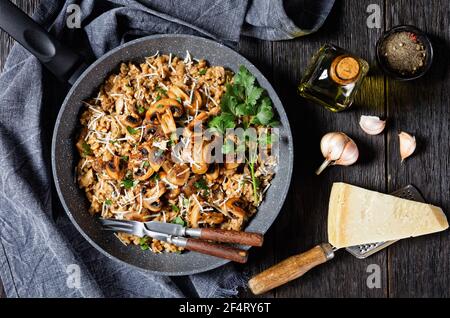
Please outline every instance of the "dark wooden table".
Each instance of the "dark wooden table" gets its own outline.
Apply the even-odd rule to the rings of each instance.
[[[280,216],[267,235],[265,247],[253,251],[247,268],[256,273],[289,256],[308,249],[314,245],[327,240],[327,206],[331,184],[336,181],[344,181],[383,192],[390,192],[411,182],[418,187],[428,202],[440,206],[448,213],[450,209],[450,135],[449,131],[450,115],[449,103],[450,93],[449,69],[450,35],[450,2],[446,0],[357,0],[338,0],[324,26],[316,34],[290,41],[270,42],[242,38],[240,52],[258,66],[276,88],[290,118],[295,140],[295,168],[290,192]],[[358,260],[344,251],[338,252],[334,260],[315,269],[300,279],[264,295],[268,297],[450,297],[450,238],[447,232],[401,241],[365,260]],[[352,109],[346,112],[334,114],[297,96],[296,87],[312,54],[324,43],[332,43],[348,49],[368,60],[371,66],[370,76],[366,80]],[[414,24],[432,36],[435,50],[435,63],[426,78],[410,82],[398,82],[382,77],[375,64],[374,53],[375,43],[384,30],[399,24]],[[318,178],[314,173],[322,158],[319,148],[320,137],[330,131],[342,131],[353,137],[359,146],[361,154],[359,162],[352,167],[331,167]],[[388,118],[388,127],[383,135],[367,136],[357,125],[361,114],[374,115]],[[415,155],[402,164],[399,158],[398,133],[401,129],[414,134],[418,141],[418,149]],[[366,22],[369,4],[378,4],[381,9],[381,28],[368,28]],[[381,288],[367,288],[368,268],[370,264],[379,265],[381,275]],[[0,33],[0,68],[12,43],[5,34]],[[17,0],[21,8],[31,13],[39,0]]]

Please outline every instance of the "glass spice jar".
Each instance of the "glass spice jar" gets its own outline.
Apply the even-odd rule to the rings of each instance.
[[[320,104],[334,112],[338,112],[347,109],[353,102],[356,93],[369,69],[368,63],[362,59],[337,46],[326,44],[320,48],[318,52],[313,57],[298,87],[299,94],[304,97]]]

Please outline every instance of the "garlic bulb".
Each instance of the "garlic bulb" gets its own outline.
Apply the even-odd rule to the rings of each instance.
[[[327,166],[332,165],[342,165],[347,166],[352,164],[356,162],[359,156],[359,152],[356,143],[349,137],[345,134],[341,132],[332,132],[328,133],[322,137],[320,145],[321,151],[325,159],[321,166],[317,169],[316,174],[319,175]]]
[[[416,141],[415,137],[405,132],[400,132],[399,136],[400,150],[401,160],[402,162],[407,158],[413,154],[416,148]]]
[[[363,131],[370,135],[377,135],[381,133],[384,129],[386,124],[386,121],[381,120],[379,117],[375,116],[368,116],[362,115],[359,124]]]

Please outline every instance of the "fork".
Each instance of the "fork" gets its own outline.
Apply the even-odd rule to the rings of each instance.
[[[148,236],[158,240],[167,242],[176,246],[184,248],[188,250],[234,261],[240,263],[245,263],[248,257],[248,253],[247,251],[229,246],[213,243],[201,239],[191,238],[187,238],[179,236],[175,236],[159,232],[148,230],[143,222],[128,220],[104,219],[100,219],[100,223],[103,225],[103,229],[118,232],[122,232],[134,235],[140,237]]]

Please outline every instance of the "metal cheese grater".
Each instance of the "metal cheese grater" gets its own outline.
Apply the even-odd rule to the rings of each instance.
[[[380,242],[368,244],[364,244],[355,246],[347,247],[346,250],[353,255],[359,259],[363,259],[375,253],[392,244],[397,241],[387,241],[385,242]],[[398,197],[410,200],[421,202],[425,202],[422,196],[416,188],[412,185],[407,185],[407,186],[390,194]]]

